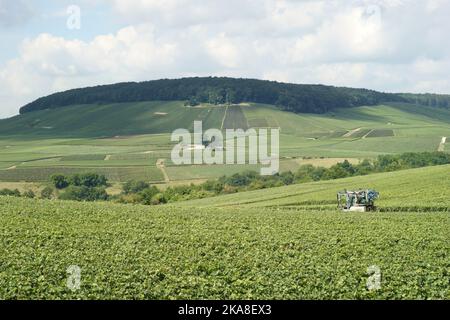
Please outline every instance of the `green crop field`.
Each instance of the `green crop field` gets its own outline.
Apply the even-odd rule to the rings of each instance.
[[[122,205],[111,202],[85,203],[66,201],[0,197],[0,299],[207,299],[450,299],[450,199],[449,195],[450,167],[447,165],[279,187],[157,206]],[[406,104],[396,104],[335,110],[326,114],[296,114],[282,111],[272,106],[252,103],[235,106],[217,106],[205,104],[187,108],[182,101],[85,105],[33,112],[0,121],[0,187],[40,191],[53,173],[68,174],[90,172],[104,173],[112,183],[115,194],[120,193],[120,183],[131,179],[148,181],[163,187],[228,175],[250,169],[257,170],[258,165],[194,165],[176,166],[171,161],[171,131],[180,128],[191,130],[195,120],[203,120],[203,128],[280,128],[280,169],[296,171],[302,163],[327,167],[346,159],[353,163],[383,154],[437,150],[443,137],[450,137],[450,111],[445,109],[426,110],[422,107]],[[380,192],[376,213],[344,213],[336,210],[336,192],[348,188],[373,188]],[[81,267],[81,288],[75,292],[67,289],[68,269],[71,265]],[[371,267],[381,272],[381,287],[377,290],[367,289]]]
[[[184,128],[192,130],[193,120],[203,120],[203,129],[214,128],[235,128],[260,127],[280,128],[280,167],[282,171],[297,169],[301,162],[290,160],[306,158],[353,159],[373,158],[380,154],[426,151],[437,151],[442,137],[450,137],[450,110],[434,108],[432,113],[419,106],[394,103],[388,105],[347,109],[337,109],[324,115],[310,114],[296,114],[279,110],[273,106],[252,103],[233,106],[217,106],[205,104],[197,107],[185,107],[183,102],[148,102],[68,107],[50,111],[38,111],[0,121],[0,181],[35,181],[48,178],[46,174],[60,170],[69,172],[92,170],[99,172],[121,171],[125,172],[141,172],[145,166],[153,173],[141,175],[149,181],[158,181],[161,177],[155,163],[163,158],[171,181],[210,178],[256,168],[252,166],[194,166],[172,167],[170,152],[176,142],[171,141],[170,133],[175,129]],[[139,175],[114,174],[108,176],[125,181]],[[100,114],[102,121],[96,121]]]
[[[73,106],[50,111],[46,110],[34,112],[5,120],[0,120],[0,135],[14,135],[30,134],[42,136],[68,136],[87,137],[135,135],[145,133],[168,133],[178,128],[192,128],[194,120],[205,120],[204,127],[216,127],[218,123],[217,117],[207,117],[208,111],[219,107],[201,108],[193,108],[185,107],[182,102],[154,102],[112,104],[102,105],[87,105]],[[216,111],[214,113],[220,116],[220,112]]]
[[[229,106],[226,110],[226,114],[224,119],[222,128],[225,129],[240,129],[247,130],[248,128],[248,124],[247,119],[243,110],[241,106],[237,105],[232,105],[234,106]]]
[[[376,129],[369,131],[369,132],[366,136],[367,138],[374,137],[387,137],[394,136],[394,131],[391,129]]]
[[[0,197],[0,299],[6,299],[250,299],[450,299],[450,212],[439,212],[444,207],[449,208],[448,186],[450,166],[442,166],[271,189],[183,203],[153,207],[122,205],[107,203],[86,203],[34,200]],[[344,187],[363,186],[372,183],[382,194],[378,205],[389,210],[373,213],[343,213],[334,209],[335,192]],[[67,288],[68,266],[80,267],[80,289],[73,292]],[[381,279],[379,290],[369,290],[367,284],[371,277],[370,268],[379,270]]]
[[[103,174],[110,180],[114,182],[121,182],[129,180],[143,180],[151,182],[159,182],[164,180],[161,172],[155,167],[146,166],[122,167],[75,167],[54,166],[50,167],[20,168],[9,170],[0,170],[0,181],[4,181],[13,182],[18,181],[41,182],[49,181],[50,176],[54,174],[62,174],[69,175],[77,173],[82,173],[95,172],[99,174]]]
[[[233,194],[216,197],[212,205],[210,199],[203,199],[184,202],[179,205],[200,207],[204,206],[229,207],[260,207],[321,210],[332,210],[336,208],[336,195],[337,191],[346,189],[373,188],[382,193],[377,203],[382,211],[450,211],[450,199],[448,192],[450,177],[450,165],[446,165],[384,173],[333,180],[299,184],[288,186]]]

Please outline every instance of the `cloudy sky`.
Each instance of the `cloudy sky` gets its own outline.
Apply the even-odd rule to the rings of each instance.
[[[21,106],[41,96],[71,88],[127,81],[138,81],[165,78],[214,75],[257,78],[299,83],[319,83],[342,86],[362,87],[391,92],[425,92],[450,93],[450,0],[176,0],[0,0],[0,118],[16,115]]]

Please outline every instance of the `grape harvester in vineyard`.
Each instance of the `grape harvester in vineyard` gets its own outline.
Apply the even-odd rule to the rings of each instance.
[[[377,198],[378,200],[379,194],[377,191],[369,189],[362,189],[364,190],[350,191],[346,190],[338,192],[337,195],[338,208],[346,212],[353,211],[360,212],[375,211],[376,207],[374,203]]]

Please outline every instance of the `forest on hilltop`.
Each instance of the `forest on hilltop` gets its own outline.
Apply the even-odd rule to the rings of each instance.
[[[20,114],[41,110],[58,108],[72,105],[121,103],[147,101],[186,101],[187,105],[195,106],[200,103],[220,104],[250,102],[275,105],[282,110],[300,113],[325,113],[336,108],[347,108],[367,105],[368,106],[380,104],[386,102],[408,102],[428,106],[448,108],[450,104],[450,95],[438,95],[398,94],[378,92],[373,90],[317,85],[291,84],[272,81],[249,79],[241,79],[221,77],[197,77],[193,78],[171,79],[156,80],[143,82],[130,82],[68,90],[40,98],[26,105],[20,109]]]

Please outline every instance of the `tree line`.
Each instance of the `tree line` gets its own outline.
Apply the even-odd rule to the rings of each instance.
[[[73,105],[118,103],[148,101],[186,101],[186,105],[194,106],[201,103],[222,104],[235,104],[243,102],[250,102],[275,105],[283,110],[301,113],[324,113],[335,108],[344,108],[368,105],[375,105],[385,102],[408,102],[413,100],[417,102],[425,102],[424,98],[415,100],[413,95],[407,96],[370,90],[318,85],[293,84],[253,79],[241,79],[222,77],[193,77],[195,78],[166,79],[142,82],[130,82],[68,90],[40,98],[26,105],[19,110],[21,114],[29,112],[47,109],[53,109]]]
[[[419,105],[434,107],[447,109],[450,108],[450,95],[436,94],[400,94],[401,97],[405,98],[408,102]]]

